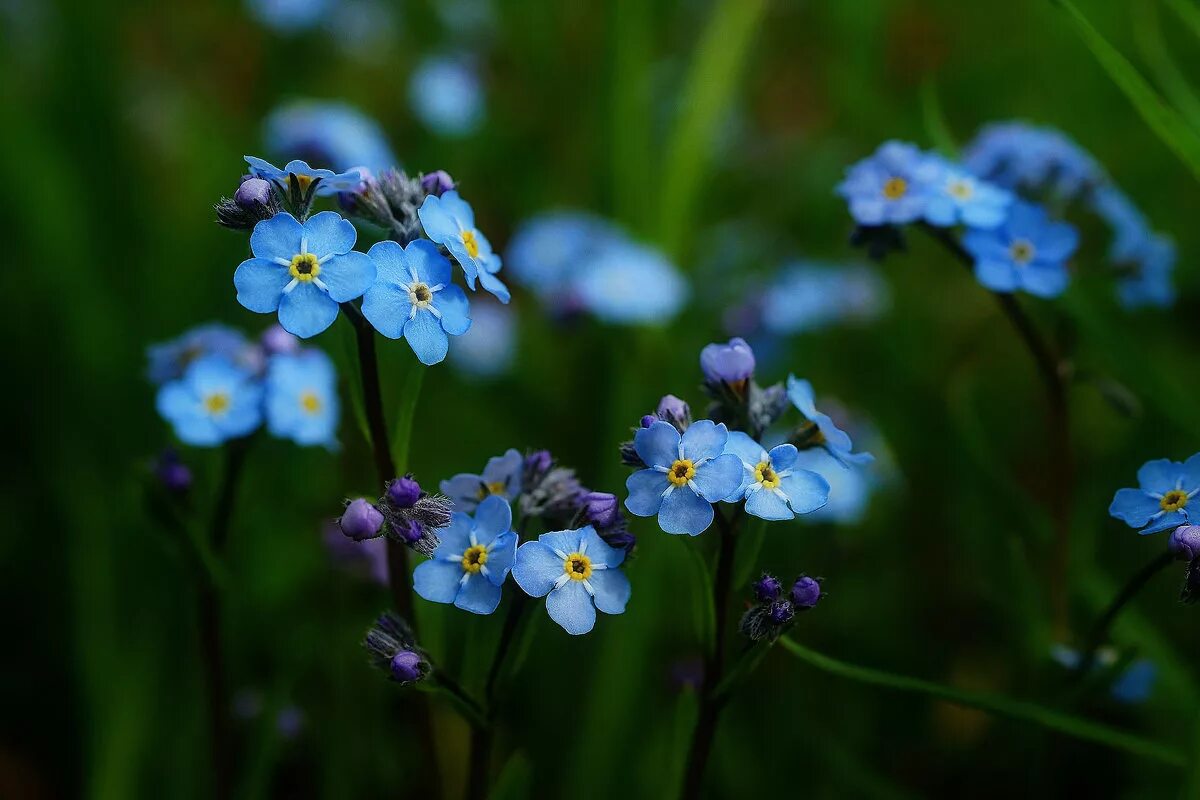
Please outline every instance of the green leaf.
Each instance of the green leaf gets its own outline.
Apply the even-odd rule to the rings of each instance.
[[[517,750],[506,761],[488,794],[489,800],[504,800],[508,798],[526,798],[534,796],[532,784],[533,778],[533,770],[529,760],[523,751]]]
[[[1080,36],[1105,71],[1131,102],[1140,115],[1155,133],[1189,168],[1196,177],[1200,179],[1200,138],[1180,115],[1166,103],[1123,55],[1107,41],[1070,0],[1055,0],[1067,13]]]
[[[1194,130],[1200,131],[1200,100],[1177,63],[1172,58],[1163,35],[1156,2],[1152,0],[1133,4],[1133,33],[1140,54],[1149,67],[1153,76],[1174,105],[1187,120]]]
[[[786,636],[780,638],[780,644],[799,659],[825,672],[854,681],[925,695],[954,704],[1037,725],[1071,736],[1175,766],[1184,766],[1185,756],[1176,749],[1093,721],[1059,712],[1031,702],[1019,700],[998,694],[963,690],[924,680],[843,662],[807,648]]]
[[[922,83],[920,94],[922,112],[926,133],[936,150],[949,159],[958,159],[958,147],[946,121],[937,91],[936,81],[930,76]]]
[[[1164,0],[1165,3],[1191,31],[1198,38],[1200,38],[1200,9],[1193,0]]]

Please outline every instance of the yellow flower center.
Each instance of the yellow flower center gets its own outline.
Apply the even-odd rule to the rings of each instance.
[[[756,481],[762,484],[763,488],[769,490],[778,488],[780,484],[780,479],[777,473],[773,469],[770,461],[762,461],[755,466],[754,476]]]
[[[481,545],[473,545],[465,551],[461,560],[461,564],[464,571],[470,573],[478,573],[486,563],[488,559],[488,554],[486,548]]]
[[[306,391],[300,394],[299,402],[303,411],[309,414],[314,414],[321,410],[322,404],[320,397],[314,392],[310,391]]]
[[[949,185],[947,191],[955,198],[961,200],[969,199],[973,194],[973,187],[971,183],[965,180],[954,180]]]
[[[1033,259],[1035,252],[1035,248],[1029,241],[1021,239],[1013,242],[1010,246],[1010,255],[1014,262],[1024,265]]]
[[[230,399],[228,394],[223,392],[214,392],[204,397],[203,402],[204,407],[208,413],[215,415],[224,413],[230,407]]]
[[[1163,495],[1160,501],[1160,507],[1165,512],[1170,512],[1177,511],[1184,508],[1187,504],[1189,498],[1187,493],[1181,490],[1171,490]]]
[[[314,181],[313,177],[306,175],[302,175],[294,173],[288,173],[296,179],[301,191],[306,191],[310,184]]]
[[[885,198],[893,200],[901,198],[907,192],[907,183],[903,178],[897,177],[892,177],[887,180],[884,185],[882,191]]]
[[[471,230],[464,230],[462,233],[462,240],[469,257],[474,258],[478,257],[480,250],[475,231]]]
[[[505,481],[494,481],[481,484],[477,494],[480,501],[490,495],[502,495],[506,493],[507,485]]]
[[[563,566],[565,574],[569,576],[572,580],[581,581],[588,579],[592,573],[591,559],[587,556],[578,552],[573,552],[566,557]]]
[[[431,303],[433,294],[428,285],[424,283],[418,282],[411,285],[409,289],[410,302],[414,305],[420,307],[426,307]]]
[[[290,264],[289,271],[293,278],[302,282],[310,282],[320,274],[321,270],[316,256],[310,253],[300,253],[293,257]]]
[[[695,475],[695,468],[693,462],[688,459],[678,459],[672,465],[667,474],[668,479],[673,485],[677,487],[686,485]]]

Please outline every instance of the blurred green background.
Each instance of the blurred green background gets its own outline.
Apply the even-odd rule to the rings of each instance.
[[[936,106],[959,144],[990,120],[1021,118],[1062,128],[1095,156],[1180,252],[1174,311],[1128,313],[1117,308],[1099,264],[1109,234],[1085,219],[1076,282],[1058,302],[1022,300],[1040,325],[1070,347],[1077,366],[1123,383],[1141,400],[1141,415],[1121,416],[1088,384],[1072,389],[1072,435],[1079,472],[1072,488],[1049,471],[1042,391],[1025,353],[988,294],[932,243],[913,237],[910,252],[884,264],[893,307],[878,323],[793,337],[764,382],[797,372],[877,426],[898,475],[856,527],[776,525],[768,532],[762,566],[825,575],[829,600],[797,625],[798,640],[840,658],[966,687],[1036,699],[1131,730],[1191,754],[1184,770],[928,700],[843,681],[774,651],[723,717],[709,774],[711,796],[907,797],[1176,796],[1199,761],[1196,614],[1176,601],[1183,565],[1156,578],[1115,627],[1115,643],[1159,668],[1152,696],[1137,706],[1118,705],[1101,688],[1068,703],[1048,650],[1057,641],[1075,645],[1119,585],[1163,547],[1107,517],[1107,504],[1147,458],[1183,459],[1200,448],[1197,295],[1196,179],[1153,134],[1081,41],[1065,13],[1047,0],[884,2],[495,0],[488,22],[454,38],[454,4],[392,2],[393,28],[366,53],[335,46],[327,28],[287,35],[262,26],[240,2],[4,0],[0,153],[8,184],[4,284],[8,435],[0,587],[10,632],[0,679],[0,795],[7,797],[202,797],[210,792],[193,580],[182,544],[152,523],[142,503],[150,459],[171,439],[144,376],[144,347],[212,318],[258,333],[269,321],[237,306],[230,279],[246,241],[214,224],[211,203],[236,187],[244,153],[262,153],[262,118],[282,100],[311,97],[346,100],[380,121],[406,168],[451,171],[499,251],[522,218],[557,205],[606,214],[664,249],[694,280],[695,303],[669,326],[644,330],[551,324],[532,296],[518,292],[519,345],[515,370],[496,383],[467,382],[445,367],[430,368],[415,425],[411,466],[426,483],[481,466],[507,447],[548,447],[593,487],[625,494],[614,445],[668,391],[700,404],[698,348],[723,336],[720,315],[748,274],[767,274],[795,255],[851,259],[849,216],[833,190],[845,167],[893,136],[930,146]],[[252,453],[231,542],[226,636],[231,688],[260,696],[263,711],[235,728],[244,797],[401,797],[419,753],[398,716],[400,691],[368,668],[357,643],[387,593],[332,566],[320,533],[345,494],[375,492],[370,460],[347,407],[338,454],[265,440]],[[699,654],[692,598],[700,590],[684,549],[714,544],[666,537],[642,519],[630,608],[579,639],[566,636],[539,612],[532,654],[502,703],[501,759],[507,796],[673,796],[695,701],[671,682],[672,665]],[[478,57],[486,98],[485,122],[465,139],[435,137],[412,117],[406,80],[422,56],[451,45]],[[1197,40],[1168,9],[1145,0],[1079,0],[1085,15],[1152,77],[1166,55],[1200,86]],[[431,650],[475,682],[485,668],[500,621],[420,603]],[[1069,626],[1052,630],[1046,578],[1052,543],[1044,499],[1055,490],[1073,493]],[[466,727],[443,708],[436,718],[449,788],[462,781]],[[185,450],[197,474],[196,513],[208,513],[220,453]],[[712,265],[713,229],[733,221],[751,233]],[[350,328],[341,320],[315,343],[347,366]],[[399,375],[412,358],[401,343],[383,346],[385,376]],[[304,715],[298,734],[283,736],[274,717],[285,706]]]

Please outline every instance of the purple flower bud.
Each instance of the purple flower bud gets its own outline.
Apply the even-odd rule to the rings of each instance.
[[[286,354],[296,354],[301,348],[300,339],[287,331],[280,324],[275,324],[264,331],[260,339],[261,344],[267,355]]]
[[[526,456],[523,468],[523,482],[526,490],[536,487],[547,474],[553,465],[553,455],[547,450],[537,450]]]
[[[580,498],[587,515],[588,520],[600,528],[607,528],[613,526],[620,518],[619,502],[615,495],[602,492],[588,492]]]
[[[391,658],[390,668],[393,679],[402,683],[410,683],[420,680],[424,674],[423,660],[419,654],[410,650],[400,650]]]
[[[673,395],[666,395],[660,401],[656,410],[658,418],[668,422],[678,429],[681,433],[685,431],[691,421],[689,405],[681,399]]]
[[[792,601],[798,609],[810,609],[816,606],[822,593],[820,584],[817,580],[803,574],[793,585],[791,592]]]
[[[790,600],[784,599],[773,602],[769,607],[767,613],[770,620],[773,624],[781,625],[786,623],[792,619],[795,613],[795,608]]]
[[[771,575],[764,573],[753,585],[753,590],[755,598],[760,602],[772,602],[777,600],[782,590],[782,586],[779,580]]]
[[[394,521],[392,527],[397,537],[406,544],[413,545],[420,541],[423,535],[423,527],[416,519],[400,519]]]
[[[181,493],[187,491],[192,483],[192,474],[188,466],[181,462],[177,454],[172,450],[166,450],[161,455],[155,467],[155,473],[158,479],[166,489],[172,492]]]
[[[407,474],[390,482],[387,488],[387,496],[390,503],[397,508],[412,508],[421,495],[422,491],[419,483]]]
[[[643,428],[648,428],[652,426],[654,422],[658,421],[660,419],[654,415],[644,415],[640,421],[640,426]]]
[[[338,522],[343,534],[352,539],[359,541],[375,538],[381,534],[384,519],[383,514],[369,501],[363,498],[358,498],[349,503]]]
[[[1170,535],[1168,543],[1168,550],[1180,560],[1191,561],[1200,558],[1200,525],[1184,525],[1176,528]]]
[[[454,189],[456,185],[450,175],[442,170],[438,170],[422,176],[420,183],[421,187],[427,194],[439,196],[446,192]]]
[[[621,525],[610,531],[604,531],[600,533],[602,540],[611,547],[624,550],[627,556],[631,554],[636,544],[636,536],[623,525]]]
[[[701,368],[707,380],[716,383],[723,382],[732,384],[746,380],[754,374],[755,366],[755,357],[749,345],[742,338],[733,338],[726,344],[712,343],[703,348],[700,357]]]
[[[264,179],[252,177],[242,183],[235,192],[234,201],[240,207],[248,211],[253,211],[260,207],[264,207],[270,204],[272,190],[270,184]]]

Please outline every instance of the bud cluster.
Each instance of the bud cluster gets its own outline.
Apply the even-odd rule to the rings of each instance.
[[[824,595],[821,584],[824,579],[810,577],[803,574],[795,580],[790,589],[785,594],[783,584],[774,576],[764,572],[761,577],[752,584],[754,603],[744,614],[739,624],[740,633],[755,641],[765,640],[773,641],[789,627],[797,613],[807,611],[815,607]]]

